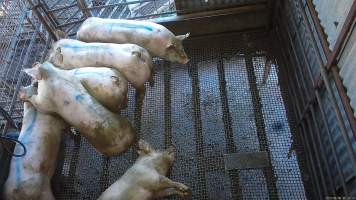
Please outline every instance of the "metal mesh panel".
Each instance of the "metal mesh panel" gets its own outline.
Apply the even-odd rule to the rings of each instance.
[[[288,157],[288,151],[292,141],[292,136],[287,119],[286,113],[278,80],[278,66],[273,64],[267,85],[261,85],[265,60],[265,56],[259,54],[257,49],[250,52],[249,56],[240,52],[246,52],[235,37],[235,42],[223,41],[212,47],[196,45],[201,43],[187,44],[187,51],[191,58],[191,62],[186,66],[166,62],[159,60],[155,61],[156,70],[154,87],[147,86],[146,96],[141,107],[135,103],[135,90],[130,86],[129,93],[129,105],[121,114],[128,117],[135,125],[139,132],[140,137],[146,140],[156,148],[163,149],[174,143],[177,150],[176,161],[171,171],[170,177],[174,180],[182,182],[188,185],[192,191],[191,199],[234,199],[238,198],[249,199],[306,199],[298,164],[295,155]],[[71,139],[67,138],[62,168],[60,164],[57,173],[61,176],[58,190],[56,194],[58,199],[96,199],[102,191],[118,179],[133,163],[137,157],[134,148],[130,148],[125,154],[108,159],[101,155],[83,138],[79,141],[79,136],[75,136],[77,144]],[[272,167],[225,171],[223,154],[261,151],[262,149],[270,153]],[[257,116],[255,106],[257,99],[260,106],[260,116]],[[253,87],[251,80],[253,74],[255,82]]]

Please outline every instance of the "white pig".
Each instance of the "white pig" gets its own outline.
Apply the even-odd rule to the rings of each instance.
[[[98,200],[147,200],[161,198],[172,195],[178,195],[182,197],[187,197],[190,193],[189,187],[181,183],[173,181],[166,177],[167,174],[175,160],[175,150],[173,146],[164,151],[158,151],[153,149],[148,143],[143,140],[139,141],[138,149],[139,157],[131,168],[128,169],[123,176],[102,193]]]
[[[71,39],[61,39],[54,44],[50,53],[48,60],[56,66],[63,69],[70,69],[86,67],[107,67],[117,69],[139,92],[141,99],[144,94],[145,89],[144,84],[148,81],[152,81],[153,69],[153,64],[152,57],[146,49],[134,44],[124,44],[102,43],[87,43]]]
[[[90,95],[94,97],[97,101],[113,112],[118,112],[122,109],[127,108],[127,99],[128,85],[127,80],[123,77],[121,73],[114,69],[107,68],[102,68],[86,67],[70,70],[70,73],[79,79],[83,85],[88,91]]]
[[[41,63],[32,68],[23,70],[28,74],[38,81],[38,88],[34,91],[29,91],[22,87],[19,93],[20,100],[31,102],[40,112],[52,114],[54,113],[59,115],[70,125],[78,129],[83,136],[100,152],[108,156],[117,155],[127,150],[136,139],[136,133],[132,125],[127,119],[116,114],[110,111],[98,102],[95,98],[91,96],[81,83],[70,71],[57,68],[49,62]]]
[[[189,60],[183,48],[182,41],[188,37],[189,37],[189,33],[182,35],[176,36],[164,26],[152,22],[131,20],[115,19],[103,19],[95,17],[87,18],[80,27],[77,33],[77,39],[82,41],[89,42],[123,43],[132,43],[141,46],[149,51],[153,55],[172,62],[177,62],[185,65]]]
[[[41,200],[54,200],[50,185],[50,180],[54,173],[56,166],[56,160],[60,144],[61,134],[66,127],[66,123],[61,118],[51,115],[39,113],[30,103],[26,102],[24,104],[24,112],[23,123],[19,137],[19,140],[26,146],[27,152],[24,157],[12,157],[9,175],[4,186],[4,196],[5,200],[22,200],[26,199]],[[19,154],[23,152],[22,148],[18,143],[15,147],[15,153]]]

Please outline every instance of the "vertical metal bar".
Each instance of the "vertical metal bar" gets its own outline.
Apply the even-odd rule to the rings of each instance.
[[[203,140],[202,123],[201,119],[200,94],[199,81],[197,67],[196,62],[197,61],[193,60],[190,63],[189,68],[191,76],[191,81],[193,94],[192,95],[194,111],[194,119],[195,123],[194,124],[196,140],[197,165],[198,169],[198,175],[203,182],[201,183],[202,193],[201,199],[208,199],[207,192],[207,188],[205,180],[206,180],[205,172],[204,155],[203,149],[204,147]]]
[[[52,38],[52,39],[56,41],[57,39],[58,41],[58,39],[54,33],[54,30],[52,28],[45,19],[42,15],[38,10],[38,7],[33,4],[32,0],[27,0],[29,4],[30,5],[33,12],[35,12],[38,18],[44,26]]]
[[[312,174],[314,182],[315,185],[317,190],[319,199],[322,199],[322,191],[319,182],[318,178],[316,175],[316,171],[309,146],[309,144],[307,138],[305,137],[306,133],[305,127],[304,124],[304,120],[300,125],[301,130],[302,134],[300,135],[303,141],[303,145],[305,154],[308,160],[307,163],[308,161],[310,167],[310,171]]]
[[[294,44],[291,34],[288,29],[286,31],[289,39],[290,45],[291,45],[293,54],[295,59],[297,63],[296,65],[300,75],[303,81],[302,80],[302,84],[304,87],[305,91],[307,95],[307,100],[304,105],[304,108],[307,108],[311,101],[310,96],[310,95],[309,91],[313,89],[314,88],[307,88],[306,84],[305,84],[307,80],[304,75],[303,71],[302,70],[302,66],[298,58],[295,45]],[[285,22],[282,24],[286,27],[287,27],[287,23],[283,20],[281,21]],[[297,32],[296,34],[298,34]]]
[[[171,144],[172,146],[172,133],[171,114],[171,75],[170,64],[168,61],[164,61],[164,106],[164,111],[165,131],[165,148],[168,148]]]
[[[336,147],[331,136],[331,131],[330,131],[326,117],[326,114],[322,105],[320,94],[316,91],[316,97],[319,108],[321,113],[322,121],[325,127],[328,140],[329,141],[333,156],[335,160],[337,169],[339,173],[342,176],[340,176],[342,184],[342,186],[346,192],[345,194],[349,193],[347,191],[346,180],[344,175],[341,169],[341,164],[338,158]]]
[[[70,180],[69,180],[67,185],[64,186],[67,188],[74,188],[76,173],[76,171],[79,159],[79,154],[81,139],[80,133],[76,131],[75,130],[76,134],[74,134],[74,146],[72,152],[72,156],[70,162],[69,171],[68,176]],[[70,194],[71,200],[72,198],[74,194]]]
[[[315,27],[316,27],[317,33],[320,39],[321,39],[321,43],[323,47],[324,52],[326,55],[327,58],[330,53],[331,53],[329,47],[327,40],[327,37],[324,32],[319,20],[318,15],[314,7],[312,0],[306,0],[307,4],[306,6],[310,13]],[[303,18],[306,18],[306,13],[304,9],[301,10],[303,10],[302,14]],[[301,6],[302,4],[302,0],[299,0]]]
[[[249,83],[253,106],[256,126],[259,143],[259,147],[261,151],[265,151],[268,152],[269,164],[270,167],[263,169],[267,184],[270,199],[278,199],[278,193],[276,185],[276,179],[271,161],[271,157],[270,152],[268,145],[268,140],[266,135],[265,126],[263,118],[262,107],[257,86],[252,57],[251,53],[248,49],[245,55],[246,70],[248,77],[248,81]]]
[[[309,62],[308,61],[305,50],[305,48],[300,48],[302,53],[304,63],[306,64],[304,65],[308,72],[310,80],[311,80],[313,86],[314,88],[316,84],[315,83],[313,75],[311,70],[311,66]],[[297,39],[299,46],[299,47],[303,47],[302,41],[301,37],[299,33],[296,33]],[[294,30],[298,30],[294,20],[292,19],[292,23],[291,23],[294,28]],[[286,18],[288,18],[288,14],[287,13],[285,14]],[[292,18],[291,16],[289,17]]]
[[[298,68],[294,62],[290,62],[290,63],[292,66],[292,72],[291,72],[294,76],[295,81],[296,79],[297,87],[294,86],[293,89],[294,90],[299,93],[298,98],[302,99],[303,105],[303,111],[306,108],[304,103],[305,101],[303,97],[303,91],[299,82],[300,82],[297,74],[296,71],[299,67]],[[282,48],[285,50],[281,52],[283,53],[283,55],[285,51],[286,52],[289,54],[289,57],[294,58],[289,50],[290,49],[286,50],[283,46]],[[302,113],[302,108],[300,108],[299,112],[299,116],[297,116],[298,121],[302,120],[301,119]],[[298,102],[297,104],[299,105]],[[285,32],[287,32],[286,30]],[[286,57],[285,55],[284,57]],[[293,84],[293,81],[292,82]]]
[[[294,58],[296,62],[296,64],[295,65],[292,61],[294,67],[293,67],[295,78],[296,79],[298,88],[300,92],[300,99],[302,100],[303,108],[304,109],[305,109],[308,101],[304,99],[305,88],[306,88],[303,81],[302,82],[303,84],[300,83],[300,79],[298,79],[302,76],[298,76],[300,68],[298,65],[300,66],[300,64],[297,58],[296,56],[295,58],[296,53],[294,47],[294,45],[289,32],[288,31],[288,30],[283,31],[286,32],[287,36],[287,40],[288,39],[290,44],[292,48],[293,56],[292,55],[290,48],[289,48],[286,50],[291,58]],[[282,21],[283,24],[281,25],[285,25],[284,21],[282,19],[283,23]],[[303,88],[301,87],[302,85],[303,87]]]
[[[59,24],[57,20],[53,14],[52,12],[49,12],[49,8],[45,1],[39,0],[39,4],[38,4],[42,9],[44,12],[48,17],[48,18],[54,26],[58,25]]]
[[[352,109],[350,103],[343,85],[341,82],[341,79],[338,73],[333,72],[333,76],[336,82],[337,89],[339,94],[341,98],[342,103],[346,113],[352,130],[354,135],[356,136],[356,118],[354,117]],[[324,71],[327,69],[323,66],[323,62],[320,54],[319,53],[318,48],[316,44],[316,38],[315,38],[308,20],[306,14],[305,16],[305,12],[301,12],[302,14],[303,19],[306,23],[306,27],[310,35],[311,35],[312,41],[311,43],[316,52],[316,57],[318,62],[320,66],[321,73],[328,74]],[[324,80],[325,85],[330,85],[329,81],[326,76],[322,75],[322,79]],[[356,8],[356,3],[354,2],[349,14],[352,12],[356,12],[355,10]],[[332,97],[332,99],[334,95],[333,91],[328,91],[328,92]],[[319,20],[316,21],[316,26],[320,26]],[[309,9],[313,10],[314,6],[312,6],[313,8],[309,8],[310,4],[308,1],[308,5]],[[329,57],[329,53],[326,53],[327,57]],[[304,11],[303,7],[299,8]],[[326,38],[322,38],[323,41]],[[336,66],[332,67],[335,68]],[[338,106],[337,109],[339,109]]]
[[[21,71],[18,78],[16,85],[15,90],[13,94],[9,109],[10,110],[8,112],[11,117],[13,110],[17,97],[17,95],[22,84],[24,73]],[[36,39],[37,33],[38,32],[34,32],[32,36],[29,44],[28,47],[23,49],[22,51],[27,50],[23,60],[17,64],[16,68],[21,67],[22,69],[24,65],[28,62],[30,51]],[[9,124],[7,121],[3,130],[2,135],[5,135],[8,128]],[[12,62],[8,63],[11,64]],[[9,65],[8,67],[10,67]]]
[[[320,155],[324,153],[320,152],[315,143],[315,141],[319,141],[314,138],[314,134],[315,134],[310,121],[309,114],[308,112],[306,115],[306,120],[305,120],[307,132],[305,134],[309,133],[307,134],[309,135],[305,135],[306,140],[308,136],[312,139],[304,141],[310,145],[309,142],[310,140],[311,142],[311,146],[308,147],[311,152],[314,152],[314,154],[313,154],[316,160],[317,169],[316,173],[319,172],[319,175],[321,179],[321,183],[324,193],[324,197],[328,195],[328,190],[329,192],[326,182],[325,177],[323,173],[323,170],[321,162]],[[330,175],[329,171],[326,173]]]
[[[107,189],[109,180],[109,169],[110,161],[110,157],[103,155],[102,156],[102,172],[100,178],[100,191],[101,193],[105,191]]]
[[[331,140],[330,142],[329,140],[332,151],[332,155],[336,161],[336,167],[338,174],[338,175],[341,179],[342,185],[342,187],[344,191],[345,196],[348,196],[348,193],[347,188],[345,183],[346,183],[344,176],[341,170],[339,161],[338,160],[334,144],[333,144]],[[319,141],[319,144],[318,144],[321,149],[326,149],[321,139],[321,135],[320,128],[316,119],[316,115],[315,113],[314,106],[312,106],[310,110],[311,110],[311,114],[314,126],[316,131],[317,141]],[[333,189],[333,195],[336,196],[336,193],[337,189],[335,184],[335,180],[333,180],[333,179],[330,168],[329,169],[329,164],[325,155],[327,154],[324,152],[320,155],[322,155],[322,158],[327,170],[329,180],[332,185]],[[326,126],[327,126],[327,124],[323,124]],[[326,128],[327,130],[328,132],[328,128]],[[319,104],[318,101],[317,104]],[[324,120],[321,121],[324,122]]]
[[[79,8],[82,12],[86,18],[91,17],[92,17],[92,14],[90,10],[88,8],[87,10],[87,5],[85,1],[86,0],[77,0],[77,4]]]
[[[141,102],[138,97],[139,97],[138,90],[136,90],[135,101],[134,118],[134,126],[136,130],[136,137],[139,138],[140,138],[141,130],[141,124],[142,110],[144,98]],[[134,161],[137,156],[137,155],[135,151],[132,151],[132,155],[131,156]]]
[[[236,147],[234,142],[232,126],[232,121],[229,109],[227,93],[226,88],[226,82],[224,70],[224,63],[221,51],[222,53],[222,48],[219,52],[218,57],[218,61],[217,66],[219,83],[220,95],[220,99],[222,104],[224,128],[226,144],[226,152],[229,153],[235,153],[236,151]],[[239,177],[238,170],[232,170],[228,172],[231,180],[231,187],[232,195],[233,199],[242,199],[242,193],[243,195],[239,182]]]
[[[327,59],[327,63],[325,67],[329,71],[332,66],[337,64],[336,61],[337,57],[342,49],[344,43],[355,21],[356,13],[356,1],[353,1],[353,3],[347,16],[344,23],[342,28],[339,34],[332,52],[331,53],[328,57]]]
[[[345,124],[343,121],[342,115],[340,110],[337,104],[337,101],[335,96],[327,79],[328,79],[325,68],[322,67],[321,70],[321,74],[324,80],[325,86],[331,97],[331,103],[335,111],[337,120],[340,126],[339,127],[344,140],[345,141],[347,150],[350,156],[350,159],[353,166],[353,170],[356,171],[356,156],[355,151],[354,151],[352,146],[351,141],[348,135]]]
[[[301,112],[299,106],[300,105],[295,102],[297,99],[297,97],[295,93],[295,86],[294,82],[291,78],[293,76],[289,73],[288,66],[291,66],[291,64],[287,64],[287,60],[288,60],[285,54],[283,48],[281,52],[282,54],[282,58],[280,59],[283,63],[284,69],[282,66],[281,69],[284,73],[284,76],[288,77],[288,86],[287,84],[288,92],[289,96],[287,96],[287,102],[291,103],[290,107],[292,107],[292,110],[286,109],[287,113],[291,116],[293,114],[296,119],[300,119],[299,118]],[[296,123],[290,122],[291,129],[293,130],[293,142],[297,142],[304,143],[304,142],[298,133],[298,129]],[[301,161],[300,157],[297,157],[301,166],[307,168],[310,174],[312,172],[310,167],[307,162],[308,162],[306,156],[302,156],[301,155],[302,159]],[[313,195],[317,195],[314,189],[309,188],[306,184],[305,185],[306,181],[304,178],[304,183],[303,185],[306,191],[311,191]],[[311,181],[310,184],[315,185],[315,180],[313,179],[307,179]],[[278,33],[279,41],[280,46],[281,44],[281,37]],[[302,175],[305,175],[305,170],[301,170]],[[309,199],[314,199],[314,197],[310,196],[307,196],[311,198]],[[304,149],[303,154],[307,153]],[[307,193],[307,195],[309,194],[311,195],[311,193]]]
[[[355,137],[356,135],[356,120],[353,114],[353,111],[350,104],[350,100],[347,94],[341,79],[339,73],[338,67],[336,66],[332,66],[331,69],[332,74],[340,97],[344,108],[346,112],[350,126],[354,134]]]

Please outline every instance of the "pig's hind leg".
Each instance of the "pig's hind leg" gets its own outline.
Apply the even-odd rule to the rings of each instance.
[[[163,190],[160,191],[158,195],[166,195],[166,196],[170,195],[177,194],[183,197],[189,196],[190,194],[190,188],[187,186],[181,183],[173,181],[170,179],[162,175],[160,175],[159,181],[159,185]]]

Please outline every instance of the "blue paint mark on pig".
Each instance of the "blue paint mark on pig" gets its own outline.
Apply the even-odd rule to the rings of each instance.
[[[149,26],[145,25],[134,24],[124,23],[108,23],[109,29],[109,33],[111,33],[114,27],[115,28],[120,28],[137,29],[143,29],[149,31],[153,31],[153,28]]]
[[[83,97],[81,94],[79,94],[75,96],[76,101],[79,102],[83,101],[84,98]]]
[[[35,123],[37,119],[37,111],[33,111],[33,113],[31,117],[31,120],[29,126],[25,129],[23,133],[23,137],[19,140],[25,145],[29,143],[28,138],[33,134],[33,130],[35,125]],[[21,180],[21,166],[23,157],[15,157],[15,162],[16,178],[17,184],[19,184]]]

